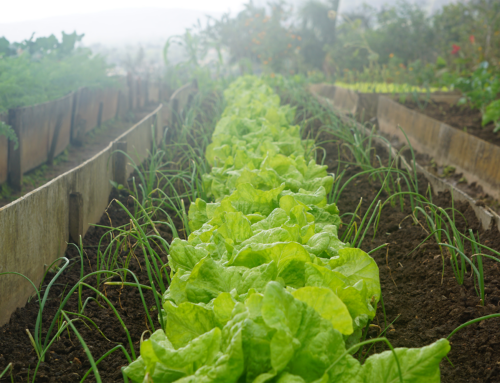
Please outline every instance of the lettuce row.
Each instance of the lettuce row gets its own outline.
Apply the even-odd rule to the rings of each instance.
[[[236,80],[225,92],[227,107],[215,130],[206,154],[207,161],[212,165],[212,172],[203,178],[205,190],[216,201],[211,203],[198,199],[189,209],[189,225],[192,232],[187,241],[176,239],[171,244],[169,259],[172,281],[163,298],[162,315],[166,315],[166,328],[155,332],[149,339],[141,343],[141,356],[124,370],[134,382],[308,382],[399,382],[399,374],[394,355],[390,352],[373,355],[362,365],[345,350],[359,342],[361,330],[373,317],[381,294],[377,265],[369,255],[340,241],[336,233],[341,222],[337,206],[327,203],[327,195],[332,188],[333,178],[326,173],[326,168],[306,159],[313,143],[301,140],[298,127],[292,126],[293,109],[280,105],[279,97],[258,78],[247,76]],[[404,382],[440,382],[439,363],[449,350],[448,341],[442,340],[421,349],[396,349]]]

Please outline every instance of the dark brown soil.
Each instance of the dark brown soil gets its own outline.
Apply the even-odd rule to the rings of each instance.
[[[444,262],[445,268],[443,277],[443,258],[435,239],[430,239],[416,251],[409,255],[428,235],[422,216],[418,225],[414,225],[410,217],[411,209],[407,200],[403,212],[396,207],[385,206],[376,237],[372,241],[373,229],[369,230],[361,248],[368,251],[388,242],[389,247],[372,254],[380,269],[380,277],[386,316],[385,321],[381,303],[378,308],[374,324],[378,326],[370,330],[368,337],[376,337],[392,322],[396,320],[385,334],[394,347],[422,347],[447,336],[460,325],[470,320],[494,313],[500,313],[500,263],[487,260],[484,266],[486,293],[485,306],[481,305],[475,290],[469,267],[464,283],[461,287],[454,277],[448,253],[444,251]],[[460,331],[451,338],[452,349],[449,356],[454,368],[445,360],[441,363],[442,381],[446,383],[485,382],[500,382],[500,318],[494,318],[470,326]],[[361,216],[379,191],[380,185],[369,181],[365,178],[360,178],[347,186],[343,192],[338,205],[341,212],[354,212],[362,196],[364,201]],[[468,226],[462,221],[459,227],[463,233],[467,227],[478,233],[482,244],[500,251],[500,234],[496,228],[486,231],[482,230],[472,209],[465,203],[455,203],[455,207],[466,216]],[[337,172],[337,150],[334,144],[327,144],[329,172]],[[433,198],[433,202],[442,207],[451,207],[451,198],[449,192]],[[347,170],[347,178],[359,173],[360,168],[352,167]],[[427,181],[420,176],[419,188],[424,191],[427,187]],[[386,348],[378,343],[370,352],[379,352]],[[384,202],[387,196],[383,191],[380,198]],[[378,154],[384,153],[379,149]]]
[[[0,372],[9,364],[13,362],[15,382],[28,382],[28,376],[32,377],[37,361],[37,357],[26,333],[26,328],[33,334],[39,306],[34,298],[23,308],[19,308],[12,316],[9,323],[0,329]],[[65,331],[53,345],[38,372],[36,382],[78,382],[91,366],[88,359],[74,333]],[[83,313],[93,321],[110,341],[106,340],[87,320],[88,327],[81,321],[76,321],[75,325],[87,344],[95,360],[121,342],[131,356],[128,339],[119,321],[108,305],[100,299],[101,307],[92,299]],[[101,283],[101,290],[114,306],[129,331],[136,355],[140,355],[139,350],[140,338],[144,331],[154,331],[149,325],[138,289],[133,287],[105,286]],[[65,255],[71,262],[70,268],[59,277],[50,291],[50,296],[43,313],[43,334],[45,334],[59,306],[61,300],[80,279],[80,259],[76,247],[70,244]],[[122,351],[116,351],[99,364],[99,371],[103,382],[122,382],[121,367],[129,364]],[[84,240],[84,274],[95,271],[99,241],[107,230],[102,228],[95,228],[87,233]],[[129,216],[116,203],[112,203],[98,224],[115,227],[129,223]],[[137,275],[140,283],[149,285],[144,258],[140,250],[136,250],[128,268]],[[145,301],[155,328],[159,329],[158,312],[152,293],[143,290]],[[78,312],[78,301],[75,292],[65,307],[65,311]],[[114,190],[110,197],[110,202],[116,197],[131,210],[132,206],[131,199],[124,195],[119,196]],[[159,225],[158,229],[163,237],[170,242],[172,238],[171,230]],[[97,297],[93,291],[84,288],[82,301],[89,297]],[[182,232],[182,224],[179,219],[173,218],[178,231]],[[95,277],[90,277],[86,282],[93,286],[97,286]],[[102,241],[100,250],[104,251],[110,241]],[[124,251],[118,256],[124,261],[128,253]],[[44,285],[55,275],[49,274]],[[167,261],[166,254],[162,254],[163,263]],[[94,381],[92,373],[86,381]],[[8,376],[0,381],[10,381]],[[115,276],[111,281],[120,281]]]
[[[485,305],[481,306],[474,289],[473,281],[467,273],[464,285],[460,287],[453,276],[448,255],[444,253],[445,271],[442,277],[442,257],[438,246],[432,238],[417,251],[408,256],[427,236],[422,219],[415,225],[409,217],[411,210],[407,200],[402,212],[398,206],[387,205],[382,212],[379,229],[373,241],[371,229],[361,247],[367,251],[388,242],[388,248],[375,252],[373,256],[379,266],[386,318],[381,305],[367,337],[376,337],[390,322],[395,321],[385,335],[395,347],[420,347],[447,336],[458,326],[472,319],[492,313],[500,313],[500,264],[485,261],[486,289],[487,294]],[[443,382],[463,383],[468,382],[500,382],[500,317],[472,325],[452,336],[452,350],[449,355],[453,368],[446,360],[441,363]],[[10,362],[14,363],[15,382],[26,382],[36,362],[36,356],[24,329],[33,332],[38,306],[33,300],[12,316],[10,323],[0,329],[0,372]],[[78,382],[90,365],[76,337],[65,333],[53,345],[49,356],[39,372],[36,382]],[[141,334],[149,328],[137,289],[107,286],[106,293],[128,327],[137,354]],[[379,191],[380,185],[363,176],[346,185],[338,204],[342,213],[355,211],[361,197],[363,199],[361,215]],[[59,304],[60,296],[79,280],[80,263],[76,250],[70,247],[67,252],[73,266],[51,290],[51,298],[44,314],[44,324],[51,320]],[[129,352],[127,339],[119,323],[109,308],[101,308],[91,302],[85,312],[101,329],[112,342],[121,342]],[[500,235],[497,230],[482,231],[471,208],[463,204],[455,204],[468,221],[459,224],[462,231],[469,227],[478,232],[481,242],[495,249],[500,250]],[[128,363],[121,352],[115,352],[98,366],[104,382],[122,382],[120,368]],[[75,323],[96,359],[116,345],[105,340],[95,329],[87,329],[81,321]],[[96,247],[105,230],[98,228],[85,237],[85,272],[89,272],[96,261]],[[112,221],[115,227],[128,221],[126,213],[112,204],[100,222],[107,225]],[[331,172],[337,172],[339,145],[332,142],[323,144],[328,154],[325,162]],[[143,257],[138,252],[130,267],[138,275],[140,280],[146,282]],[[448,193],[434,197],[434,202],[445,208],[452,204]],[[157,327],[155,304],[152,295],[145,293],[147,304]],[[347,168],[344,180],[358,173],[361,169],[352,165]],[[67,305],[68,311],[77,311],[76,295]],[[162,236],[170,241],[172,237],[168,229],[160,228]],[[342,150],[342,161],[351,161],[347,151]],[[427,185],[425,179],[419,179],[420,190],[425,190]],[[370,352],[381,352],[383,346],[378,343]],[[130,199],[122,195],[119,200],[130,204]],[[322,136],[319,140],[330,140],[331,136]],[[91,296],[90,290],[84,290],[84,296]],[[379,198],[385,200],[387,196],[384,191]],[[383,150],[377,153],[384,159]],[[180,222],[176,220],[176,226],[181,229]],[[115,191],[110,198],[118,197]]]
[[[369,230],[362,245],[366,252],[388,242],[389,246],[372,254],[379,267],[385,315],[380,302],[373,324],[380,327],[371,327],[367,338],[375,338],[392,323],[385,335],[394,347],[421,347],[448,336],[454,329],[470,320],[493,314],[500,314],[500,263],[488,260],[484,264],[486,298],[484,306],[480,304],[469,267],[463,286],[458,284],[452,271],[449,254],[444,250],[444,275],[443,270],[443,257],[434,238],[430,239],[416,251],[410,254],[428,235],[427,228],[421,216],[418,225],[412,223],[410,203],[406,200],[403,212],[398,206],[392,207],[388,204],[383,210],[377,234],[372,241],[373,229]],[[450,339],[452,348],[448,356],[454,367],[444,359],[441,364],[441,377],[443,383],[500,382],[500,317],[482,321],[462,329]],[[364,201],[359,215],[362,216],[380,189],[379,184],[361,176],[346,186],[339,200],[338,206],[341,212],[354,212],[361,197]],[[473,210],[468,204],[455,202],[454,206],[464,215],[467,222],[458,218],[457,226],[462,233],[471,228],[475,233],[479,233],[480,242],[496,251],[500,251],[500,234],[495,226],[487,231],[482,230]],[[326,164],[329,172],[337,173],[339,148],[337,144],[330,142],[322,145],[328,153]],[[450,193],[441,193],[433,198],[433,203],[445,208],[452,206]],[[351,166],[347,169],[344,181],[362,171],[359,167]],[[419,176],[419,189],[422,194],[429,184],[423,176]],[[341,161],[353,161],[348,151],[342,149]],[[379,342],[369,353],[380,352],[387,348]],[[377,148],[377,153],[386,163],[387,157],[383,148]],[[320,121],[310,121],[314,129],[321,125]],[[383,191],[378,199],[385,201],[388,195]],[[328,141],[330,137],[323,135],[317,141]],[[469,248],[466,254],[470,258],[473,252]]]
[[[482,206],[486,206],[498,214],[500,214],[500,202],[484,191],[481,185],[476,182],[469,183],[462,173],[456,172],[454,167],[449,164],[444,163],[444,164],[435,162],[434,158],[425,153],[415,152],[415,158],[419,165],[423,166],[426,170],[437,177],[442,178],[455,187],[472,197],[476,202]],[[412,162],[411,150],[407,147],[406,142],[402,142],[395,136],[390,136],[378,130],[377,133],[383,136],[390,142],[392,146],[398,150],[405,148],[403,153],[408,161]],[[376,125],[379,123],[375,119],[371,121]]]
[[[445,123],[455,128],[459,129],[493,144],[500,145],[500,132],[496,133],[493,132],[495,126],[493,122],[482,127],[481,122],[483,117],[479,109],[472,109],[467,105],[451,105],[445,102],[438,102],[430,101],[425,107],[425,103],[421,103],[422,109],[418,104],[408,99],[404,104],[406,107]]]

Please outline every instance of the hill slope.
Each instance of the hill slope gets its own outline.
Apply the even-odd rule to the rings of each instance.
[[[181,33],[187,28],[193,25],[199,18],[203,23],[206,15],[217,17],[222,14],[216,12],[179,9],[149,8],[130,8],[126,9],[111,10],[95,13],[58,16],[39,20],[0,24],[0,36],[4,36],[11,41],[20,41],[29,38],[34,31],[38,37],[53,34],[60,38],[61,31],[85,33],[84,41],[86,45],[96,43],[110,44],[133,43],[148,41],[164,41],[168,36]]]

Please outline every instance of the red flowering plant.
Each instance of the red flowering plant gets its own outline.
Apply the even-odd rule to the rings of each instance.
[[[454,55],[458,54],[458,53],[461,49],[461,47],[455,44],[454,45],[453,43],[452,48],[451,54]]]

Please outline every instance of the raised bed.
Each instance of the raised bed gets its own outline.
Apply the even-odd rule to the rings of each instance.
[[[12,109],[0,116],[0,120],[11,126],[18,138],[18,148],[14,146],[13,141],[9,144],[4,136],[0,136],[0,185],[8,181],[11,189],[19,192],[22,188],[24,174],[46,163],[51,164],[56,156],[64,151],[70,143],[79,145],[85,134],[100,126],[105,122],[126,115],[128,111],[141,108],[151,103],[159,104],[165,95],[165,99],[169,93],[164,84],[160,82],[149,84],[149,80],[143,80],[130,76],[126,78],[118,78],[119,86],[111,88],[81,88],[59,99],[50,101],[40,104]]]
[[[483,190],[496,200],[500,200],[500,167],[496,165],[500,162],[500,147],[468,133],[450,126],[415,110],[410,109],[393,100],[392,96],[370,93],[362,94],[328,84],[317,84],[310,87],[311,92],[329,103],[340,112],[354,117],[356,121],[364,123],[369,121],[376,122],[381,133],[397,139],[401,145],[406,144],[408,139],[414,150],[427,156],[427,160],[432,159],[443,167],[452,166],[471,184],[475,183],[481,186]],[[432,100],[439,102],[453,103],[458,100],[459,94],[432,94]],[[499,225],[500,219],[494,210],[488,209],[494,216]]]
[[[500,313],[500,268],[498,262],[489,262],[485,269],[488,297],[484,307],[480,304],[471,275],[462,286],[458,284],[451,269],[447,263],[443,275],[442,262],[437,243],[432,241],[421,246],[428,234],[422,226],[412,224],[410,218],[412,211],[407,206],[404,212],[385,206],[382,220],[384,227],[365,249],[369,249],[384,243],[389,243],[389,249],[375,253],[374,258],[380,268],[381,283],[386,311],[377,313],[378,325],[382,324],[387,313],[389,320],[397,319],[385,335],[398,346],[422,346],[451,333],[454,329],[468,321],[482,316]],[[455,366],[443,361],[441,365],[441,382],[493,382],[500,379],[499,359],[500,346],[499,342],[500,320],[496,319],[487,320],[459,332],[451,338],[452,347],[449,357]],[[448,182],[431,174],[418,163],[414,163],[419,173],[420,187],[432,186],[433,202],[444,208],[450,208],[454,203],[467,221],[460,224],[460,230],[472,229],[477,232],[482,241],[498,251],[500,247],[498,217],[490,210],[478,205],[476,201]],[[360,197],[367,201],[372,201],[378,186],[366,187],[371,182],[362,178],[345,189],[349,200],[342,199],[342,205],[349,211],[356,209]],[[346,123],[357,126],[360,131],[370,134],[370,126],[365,128],[354,120],[355,107],[347,114],[345,109],[338,109],[332,99],[315,92],[314,96],[327,108],[332,110]],[[336,144],[325,144],[329,148],[329,170],[333,172],[345,151],[337,152]],[[377,155],[385,157],[389,149],[385,141],[373,139],[378,142]],[[347,177],[354,175],[362,169],[350,169]],[[334,92],[328,86],[323,95],[331,96]],[[413,166],[402,158],[403,166],[409,167]],[[377,331],[371,330],[373,336],[377,336]],[[396,153],[393,147],[393,158]],[[467,256],[473,256],[471,251]]]
[[[412,100],[408,99],[402,103],[405,107],[435,119],[455,128],[477,137],[483,140],[498,146],[500,145],[500,134],[494,132],[495,124],[491,122],[482,127],[482,112],[478,109],[472,109],[467,105],[457,105],[455,100],[440,100],[432,99],[428,101],[424,98],[419,105]]]
[[[457,286],[447,260],[443,283],[441,283],[442,263],[437,244],[431,241],[410,256],[407,255],[426,237],[425,230],[405,218],[413,211],[407,202],[403,211],[397,206],[388,205],[383,210],[380,229],[372,241],[373,232],[369,231],[362,248],[367,251],[388,242],[390,246],[372,254],[378,265],[385,309],[379,303],[375,319],[367,334],[367,338],[376,338],[382,330],[395,347],[422,347],[448,335],[455,328],[466,321],[486,314],[499,312],[500,286],[494,263],[486,263],[488,294],[485,306],[480,306],[471,279],[461,287]],[[441,381],[458,383],[496,381],[500,376],[498,368],[500,344],[498,320],[490,320],[467,328],[452,338],[452,352],[448,355],[456,366],[452,368],[445,360],[441,365]],[[0,370],[10,362],[15,362],[15,381],[26,381],[30,366],[37,362],[25,331],[26,327],[32,331],[38,303],[33,301],[13,315],[11,322],[0,330]],[[42,367],[37,381],[78,381],[90,367],[85,353],[76,339],[64,333],[54,345],[51,353]],[[96,322],[110,342],[106,340],[93,328],[78,324],[78,328],[96,359],[119,342],[127,345],[128,341],[118,321],[111,312],[91,302],[85,314]],[[137,289],[108,286],[105,293],[125,321],[137,354],[143,332],[149,326]],[[342,214],[356,211],[360,198],[372,202],[380,188],[381,184],[364,174],[347,185],[338,202]],[[325,150],[325,164],[331,174],[346,169],[346,179],[361,172],[361,167],[344,165],[352,159],[327,133],[322,133],[318,138]],[[496,249],[500,248],[497,230],[485,230],[474,209],[466,203],[458,203],[454,206],[465,216],[474,231],[478,231],[483,241]],[[122,382],[121,367],[130,364],[122,353],[114,353],[98,366],[104,382]],[[89,272],[97,260],[97,246],[105,230],[98,228],[87,234],[84,240],[86,257],[84,264],[85,273]],[[114,203],[101,218],[100,224],[117,226],[128,222],[129,217]],[[59,282],[69,288],[80,279],[80,259],[74,247],[66,251],[73,260],[74,266]],[[60,295],[65,291],[65,286],[53,286],[47,318],[50,320],[59,304]],[[144,258],[133,258],[131,268],[143,283],[148,281]],[[451,207],[450,193],[440,193],[434,201],[438,206]],[[324,123],[314,119],[305,109],[302,119],[297,119],[297,123],[307,120],[312,123],[313,132]],[[155,303],[151,293],[145,292],[145,298],[157,326]],[[133,207],[126,193],[119,195],[115,192],[109,199],[117,198],[126,206]],[[159,224],[157,228],[164,239],[171,242],[172,232]],[[376,149],[383,162],[387,164],[387,153],[381,146]],[[78,303],[75,297],[66,309],[76,311]],[[184,229],[182,222],[175,220],[174,225],[180,234]],[[428,181],[420,175],[421,188],[426,188]],[[363,215],[368,204],[363,204],[358,214]],[[383,349],[377,345],[374,351],[378,353]],[[84,299],[92,295],[86,290]],[[385,329],[385,321],[393,324]]]
[[[32,280],[36,284],[40,282],[48,266],[66,251],[67,242],[70,237],[77,243],[80,235],[84,236],[91,224],[98,222],[108,203],[108,197],[112,187],[109,181],[113,180],[123,183],[132,170],[121,157],[117,150],[128,153],[131,158],[140,164],[146,159],[153,146],[153,136],[157,140],[162,140],[164,127],[170,124],[170,106],[160,106],[93,157],[77,167],[61,175],[10,204],[0,208],[0,272],[13,271],[19,272]],[[33,287],[26,280],[13,275],[0,277],[0,324],[6,323],[17,307],[21,307],[33,293]],[[191,93],[197,88],[187,85],[180,94]],[[152,126],[156,127],[156,135],[152,134]]]

